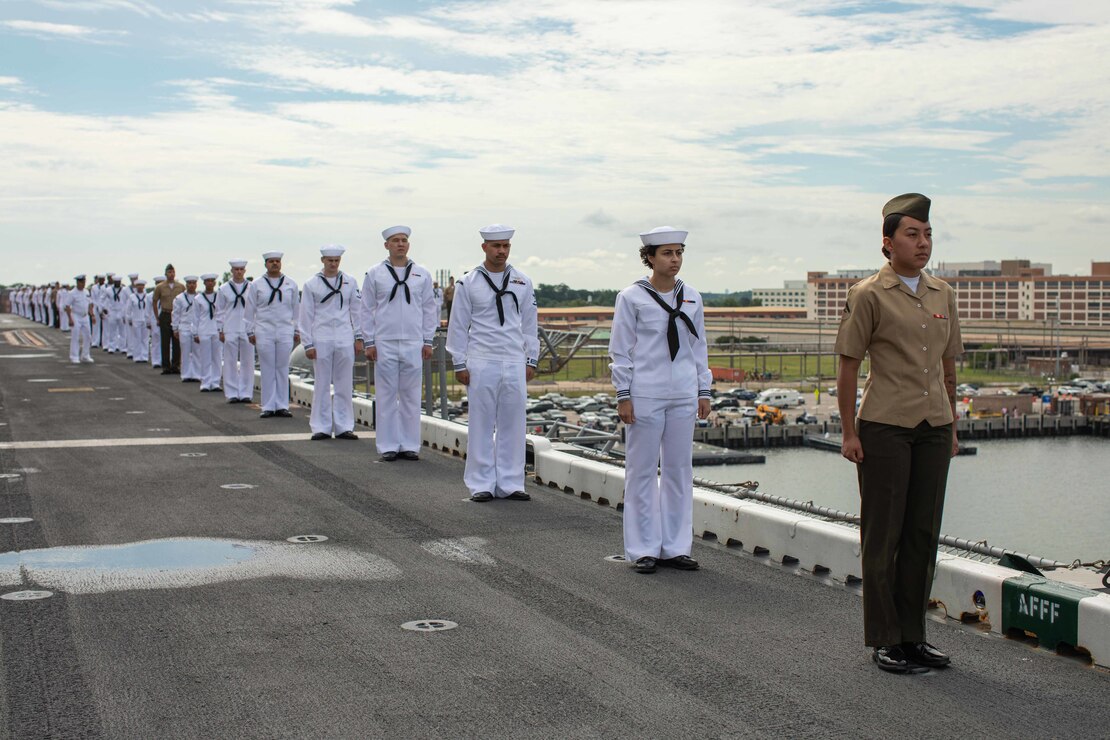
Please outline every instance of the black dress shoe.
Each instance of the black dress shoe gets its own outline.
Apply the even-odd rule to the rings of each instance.
[[[287,409],[279,409],[274,412],[276,416],[287,418],[292,418],[292,413]]]
[[[164,375],[169,375],[173,374],[172,371],[167,369],[168,370],[162,370],[161,374]]]
[[[690,556],[684,555],[674,557],[657,561],[660,566],[669,567],[681,570],[697,570],[700,566],[698,562]]]
[[[531,499],[530,495],[523,491],[515,491],[504,497],[507,500],[526,501],[530,501]]]
[[[226,403],[231,404],[238,404],[240,399],[236,398],[230,398],[228,399],[227,399]]]
[[[271,410],[265,410],[260,413],[260,418],[269,418],[275,416],[275,412]]]
[[[252,399],[248,397],[240,397],[238,400],[239,403],[249,404],[252,403]]]
[[[635,561],[634,568],[635,572],[644,574],[648,574],[656,572],[657,564],[657,559],[649,556],[643,556]]]
[[[314,433],[311,437],[311,441],[317,441],[326,439],[330,439],[331,435],[324,433]]]
[[[470,501],[475,502],[486,502],[491,501],[493,497],[492,493],[483,491],[472,494],[469,498]]]
[[[909,660],[901,645],[878,647],[873,650],[872,659],[880,670],[893,673],[915,674],[929,672],[928,668]]]
[[[420,459],[418,453],[410,450],[401,451],[398,456],[404,460],[413,461],[417,461]]]
[[[335,435],[335,439],[352,440],[357,440],[358,436],[352,431],[345,431],[345,432]]]
[[[906,642],[901,645],[902,650],[909,660],[920,665],[932,668],[944,667],[950,664],[950,657],[926,642],[914,643]]]
[[[390,462],[396,461],[398,457],[398,453],[394,451],[388,451],[381,454],[381,458],[383,461]]]

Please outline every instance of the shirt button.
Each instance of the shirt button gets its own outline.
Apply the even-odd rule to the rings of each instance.
[[[918,303],[919,304],[916,304],[918,308],[922,307],[922,304]]]
[[[924,395],[927,396],[929,395],[928,391],[924,391]]]
[[[923,370],[924,373],[928,373],[930,371],[927,368]]]
[[[925,346],[923,346],[922,349],[923,351],[927,351],[927,347]]]
[[[921,328],[927,328],[927,325],[922,323]]]

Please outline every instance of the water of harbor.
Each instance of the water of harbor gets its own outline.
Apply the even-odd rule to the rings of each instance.
[[[1110,558],[1110,442],[1100,438],[1073,436],[1052,438],[996,440],[967,442],[979,449],[977,455],[952,459],[942,529],[943,533],[1063,561]],[[753,479],[760,481],[759,490],[853,512],[860,511],[855,466],[833,452],[804,448],[752,449],[767,456],[765,465],[709,466],[695,468],[695,475],[730,484]]]

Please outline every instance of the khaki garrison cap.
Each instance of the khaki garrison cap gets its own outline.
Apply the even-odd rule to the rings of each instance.
[[[884,219],[889,216],[895,214],[907,215],[921,222],[929,222],[930,198],[917,193],[908,193],[896,197],[887,202],[882,211]]]

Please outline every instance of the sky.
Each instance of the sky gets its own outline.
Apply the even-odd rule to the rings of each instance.
[[[349,248],[342,267],[357,276],[386,256],[379,231],[396,223],[412,226],[412,258],[429,268],[462,273],[482,261],[478,228],[496,222],[516,227],[511,262],[538,283],[565,283],[576,288],[620,288],[641,275],[638,233],[663,224],[689,230],[683,279],[704,292],[775,287],[808,271],[879,266],[881,205],[896,194],[919,191],[932,197],[936,262],[1021,258],[1052,264],[1055,273],[1088,274],[1092,260],[1110,260],[1110,3],[1087,0],[972,0],[952,3],[819,0],[501,0],[455,2],[334,0],[0,0],[0,283],[62,281],[78,272],[137,271],[153,277],[171,260],[180,274],[224,270],[229,257],[247,257],[249,274],[261,273],[263,251],[284,250],[286,272],[301,281],[319,269],[319,246],[338,242]]]

